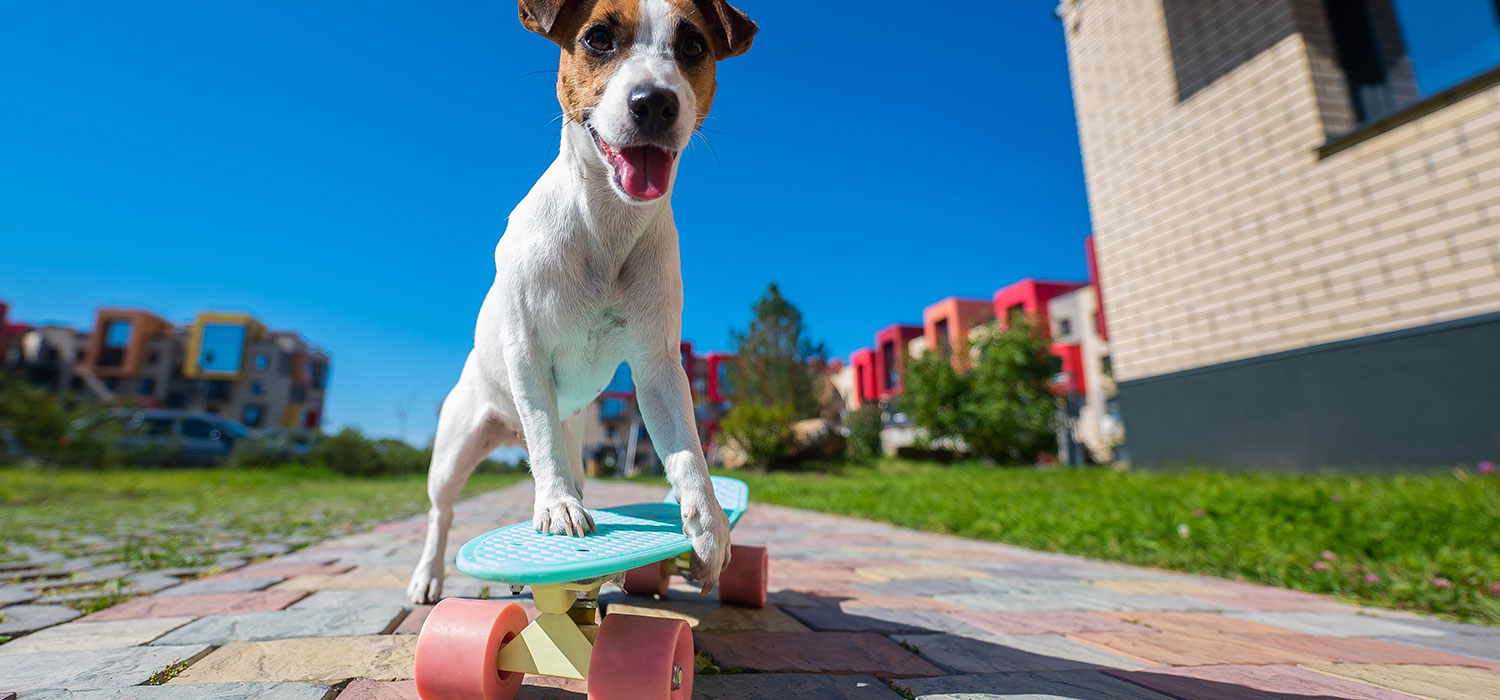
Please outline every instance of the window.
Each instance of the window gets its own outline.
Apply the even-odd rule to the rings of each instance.
[[[106,323],[104,331],[104,342],[97,363],[98,367],[119,367],[123,365],[126,351],[130,342],[132,325],[129,321],[115,320]]]
[[[263,381],[255,381],[251,387],[251,394],[257,396],[264,395],[266,388],[266,383]]]
[[[886,373],[884,389],[889,390],[894,390],[898,384],[898,373],[896,365],[895,342],[888,342],[882,345],[882,358],[885,364]]]
[[[935,324],[935,334],[939,352],[946,358],[951,357],[951,339],[949,333],[949,323],[948,319],[942,319]]]
[[[289,401],[296,403],[300,403],[306,400],[306,389],[305,385],[298,384],[290,386],[289,397]]]
[[[262,410],[261,406],[255,405],[245,405],[243,413],[243,418],[242,422],[248,427],[254,428],[260,426],[262,415]]]
[[[219,373],[238,373],[241,369],[247,332],[245,327],[241,325],[208,324],[203,327],[199,363],[200,368],[206,372]]]
[[[145,434],[152,435],[171,435],[173,432],[173,420],[166,418],[147,418],[142,425],[142,430]]]
[[[182,433],[185,437],[197,439],[216,439],[214,435],[217,432],[214,425],[208,421],[200,419],[187,419],[182,422]]]
[[[1067,318],[1060,318],[1058,321],[1058,336],[1063,337],[1070,336],[1072,332],[1071,320]]]
[[[257,353],[254,360],[254,368],[258,371],[264,371],[268,369],[270,364],[270,359],[267,353],[261,352],[263,353]]]
[[[207,381],[205,388],[205,398],[208,400],[227,400],[231,397],[232,383],[227,381]]]
[[[1025,319],[1026,311],[1024,303],[1017,303],[1007,308],[1006,313],[1006,319],[1007,325],[1014,324]]]
[[[155,366],[159,361],[159,353],[155,351],[151,351],[147,356],[146,361],[147,366]]]
[[[156,386],[156,382],[155,378],[147,377],[142,380],[140,386],[140,394],[147,396],[154,395]]]
[[[1454,86],[1500,65],[1500,6],[1493,0],[1325,0],[1324,4],[1357,121],[1364,123],[1378,120],[1418,100]]]

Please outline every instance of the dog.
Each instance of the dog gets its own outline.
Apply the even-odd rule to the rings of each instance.
[[[596,528],[583,503],[582,410],[600,395],[622,361],[630,365],[644,422],[678,496],[683,528],[694,549],[689,572],[710,593],[730,557],[730,525],[713,492],[694,419],[690,388],[680,357],[682,286],[677,233],[669,201],[681,154],[708,114],[715,92],[716,62],[748,52],[759,26],[724,0],[518,0],[520,18],[526,28],[560,45],[557,91],[563,118],[560,154],[514,210],[495,250],[496,276],[478,315],[474,346],[441,409],[427,485],[431,503],[424,549],[406,591],[410,603],[432,603],[441,597],[448,535],[455,500],[480,460],[500,446],[525,445],[535,486],[534,526],[540,532],[581,537]]]

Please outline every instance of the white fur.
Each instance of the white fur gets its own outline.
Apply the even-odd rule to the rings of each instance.
[[[708,593],[729,561],[729,524],[713,493],[694,421],[690,390],[680,357],[682,287],[677,234],[670,205],[671,192],[651,202],[637,202],[621,191],[587,127],[570,120],[564,124],[560,154],[514,211],[495,252],[496,277],[478,316],[474,347],[441,411],[429,476],[430,511],[425,547],[407,590],[411,603],[433,603],[441,596],[447,535],[455,499],[477,464],[497,447],[525,443],[535,483],[534,526],[540,531],[579,536],[595,527],[584,506],[580,411],[600,394],[622,360],[630,365],[644,421],[679,497],[684,527],[694,549],[693,572]],[[626,98],[642,83],[676,90],[681,105],[677,124],[662,137],[678,153],[687,146],[696,118],[696,98],[673,59],[672,35],[676,20],[665,0],[641,0],[642,28],[629,56],[617,69],[588,122],[606,142],[619,147],[647,143],[631,123]]]

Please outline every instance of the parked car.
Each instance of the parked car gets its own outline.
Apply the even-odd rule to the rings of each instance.
[[[110,412],[111,419],[120,423],[123,429],[117,446],[124,452],[143,462],[151,462],[164,466],[204,466],[216,464],[224,460],[237,442],[247,437],[249,431],[241,424],[207,412],[171,409],[117,409]]]

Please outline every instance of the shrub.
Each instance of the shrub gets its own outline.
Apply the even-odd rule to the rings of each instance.
[[[357,428],[347,427],[338,433],[328,437],[311,450],[309,457],[310,461],[323,466],[337,473],[353,476],[373,476],[385,473],[381,454],[373,442],[367,440]]]
[[[721,429],[727,442],[744,454],[750,464],[767,467],[773,467],[785,462],[793,447],[794,437],[792,425],[796,412],[792,406],[766,406],[752,402],[737,403],[721,424]]]
[[[866,404],[849,413],[846,420],[848,432],[847,454],[851,459],[865,461],[882,456],[881,434],[883,423],[882,411],[877,404]]]
[[[1042,453],[1055,449],[1056,437],[1053,426],[1057,405],[1049,383],[1055,372],[1055,359],[1050,352],[1050,344],[1039,325],[1027,319],[1015,319],[1007,330],[982,333],[975,345],[974,368],[965,373],[955,372],[948,358],[932,352],[908,361],[902,403],[913,422],[922,429],[922,438],[929,442],[942,439],[961,440],[973,455],[998,462],[1034,463]]]

